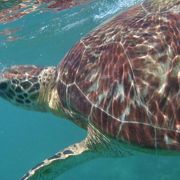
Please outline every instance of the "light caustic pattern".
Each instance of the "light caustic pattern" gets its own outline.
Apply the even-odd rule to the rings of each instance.
[[[76,119],[81,118],[87,119],[105,133],[115,138],[138,144],[150,148],[180,149],[180,104],[180,93],[179,89],[180,79],[179,71],[180,65],[180,48],[179,44],[180,40],[180,17],[178,9],[180,1],[174,1],[174,5],[170,3],[166,6],[159,6],[158,2],[152,9],[147,1],[137,6],[118,16],[80,41],[70,52],[59,67],[59,90],[64,110]]]

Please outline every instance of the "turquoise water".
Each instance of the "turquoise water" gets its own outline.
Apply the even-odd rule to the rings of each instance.
[[[106,0],[102,0],[85,6],[78,7],[60,12],[52,9],[48,9],[43,6],[31,13],[23,17],[12,22],[0,24],[0,68],[16,64],[56,65],[73,45],[77,41],[84,35],[91,31],[95,27],[110,17],[118,11],[123,11],[135,1],[119,0],[110,1]],[[65,119],[56,117],[47,113],[33,112],[18,108],[1,99],[0,100],[0,180],[18,180],[28,170],[38,163],[62,149],[71,144],[80,141],[86,136],[86,132]],[[143,156],[137,156],[122,158],[117,158],[99,159],[88,162],[66,172],[58,179],[65,180],[76,180],[80,179],[93,180],[145,180],[176,180],[180,178],[180,157],[173,157],[145,155]]]

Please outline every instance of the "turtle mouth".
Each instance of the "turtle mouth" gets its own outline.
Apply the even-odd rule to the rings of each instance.
[[[2,70],[4,71],[0,72],[0,91],[5,90],[7,87],[7,80],[8,80],[6,76],[6,72],[5,74],[6,70]]]
[[[14,69],[10,68],[4,68],[0,73],[0,97],[1,97],[7,100],[13,99],[13,97],[15,94],[12,90],[11,88],[12,84],[11,84],[13,80],[17,74],[18,73],[12,70]]]
[[[7,89],[8,85],[5,79],[0,79],[0,93],[4,93],[2,92]]]
[[[0,72],[0,96],[3,96],[8,88],[8,86],[9,82],[13,79],[16,73],[12,71],[10,71],[12,70],[7,68],[1,71],[3,72]]]
[[[5,73],[1,73],[0,76],[0,97],[7,99],[7,93],[6,93],[8,89],[9,80],[8,80],[4,74]]]

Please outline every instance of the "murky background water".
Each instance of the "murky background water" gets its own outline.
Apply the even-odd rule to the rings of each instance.
[[[73,45],[76,42],[84,35],[91,31],[95,27],[119,11],[123,11],[128,7],[135,3],[135,0],[106,0],[96,1],[87,5],[73,8],[68,10],[60,11],[48,8],[46,4],[39,6],[31,1],[24,1],[25,7],[17,11],[18,1],[15,0],[10,3],[4,3],[0,0],[0,70],[8,66],[15,64],[32,64],[48,66],[49,65],[56,65]],[[28,170],[38,163],[62,149],[71,144],[80,141],[86,136],[86,132],[65,119],[56,117],[47,113],[33,112],[18,108],[1,99],[0,100],[0,180],[18,180]],[[114,180],[138,180],[142,179],[151,180],[176,180],[180,178],[180,157],[164,157],[148,155],[140,157],[136,156],[132,157],[111,159],[112,158],[94,160],[81,165],[65,173],[58,179],[65,180],[78,180],[79,178],[89,180],[95,179]],[[11,13],[6,8],[14,6]]]

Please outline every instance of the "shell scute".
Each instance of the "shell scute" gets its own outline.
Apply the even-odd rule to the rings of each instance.
[[[158,12],[156,11],[160,12],[164,12],[172,10],[174,7],[178,7],[180,5],[180,1],[178,0],[153,0],[155,1],[149,0],[147,0],[143,2],[142,5],[146,10],[147,12],[151,13]]]
[[[91,106],[91,104],[87,99],[85,95],[78,89],[76,85],[71,85],[73,86],[68,87],[68,96],[69,94],[68,98],[70,99],[66,100],[69,102],[69,106],[70,108],[73,112],[77,112],[86,117],[90,114],[92,104]]]
[[[162,129],[156,132],[158,133],[156,134],[157,138],[157,145],[159,148],[163,148],[166,147],[166,149],[171,150],[178,150],[178,151],[180,150],[179,141],[180,137],[180,133],[172,131],[167,131],[166,129]],[[162,140],[163,138],[163,142]]]
[[[94,31],[86,37],[81,40],[69,53],[65,58],[61,66],[59,71],[62,75],[61,81],[65,82],[67,87],[71,86],[75,89],[66,93],[69,103],[66,108],[71,107],[76,113],[74,117],[81,115],[82,116],[104,133],[110,136],[151,148],[165,148],[170,149],[174,147],[174,141],[180,142],[179,136],[180,132],[180,103],[180,75],[179,71],[180,67],[180,48],[179,44],[180,40],[179,12],[173,11],[154,11],[153,8],[150,14],[145,7],[149,4],[143,4],[130,9],[115,17],[110,21]],[[166,135],[171,132],[175,134],[168,138],[173,138],[172,144],[168,144]],[[86,103],[89,103],[87,110],[82,107],[83,103],[86,108]],[[74,95],[73,91],[80,91]],[[77,100],[82,101],[82,105]],[[180,148],[177,143],[176,148]],[[161,6],[162,10],[165,7]]]
[[[68,53],[64,60],[61,64],[60,69],[60,77],[61,75],[63,80],[66,84],[70,84],[74,82],[75,80],[75,76],[78,71],[78,69],[80,65],[81,61],[80,61],[82,58],[84,50],[85,52],[85,48],[83,44],[84,43],[78,43],[72,50],[70,53]],[[62,72],[64,73],[61,73]]]
[[[144,124],[132,123],[124,123],[121,130],[119,134],[119,137],[122,137],[123,140],[131,142],[131,143],[140,145],[146,147],[151,148],[155,148],[156,144],[155,143],[155,131],[153,127],[149,126],[148,127]]]
[[[108,114],[100,109],[101,108],[95,107],[94,106],[92,110],[92,114],[90,116],[91,120],[92,118],[92,123],[97,127],[101,127],[103,128],[105,133],[110,134],[115,137],[116,136],[117,136],[119,129],[121,125],[121,122],[116,120],[116,119],[109,114]]]

